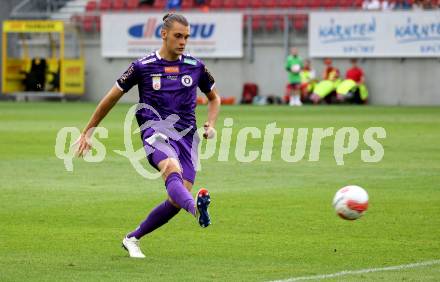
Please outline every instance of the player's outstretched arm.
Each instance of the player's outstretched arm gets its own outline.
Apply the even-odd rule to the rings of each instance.
[[[80,138],[74,143],[78,145],[76,152],[76,156],[80,157],[84,156],[89,150],[92,147],[89,140],[93,132],[94,131],[89,129],[97,127],[102,120],[114,106],[124,93],[124,92],[115,86],[113,86],[100,102],[96,108],[92,116],[87,125],[82,132]]]
[[[207,122],[205,122],[204,126],[205,132],[203,135],[204,138],[209,139],[214,137],[215,133],[215,124],[219,113],[220,107],[220,98],[217,91],[215,87],[209,92],[206,95],[208,99],[208,118]]]

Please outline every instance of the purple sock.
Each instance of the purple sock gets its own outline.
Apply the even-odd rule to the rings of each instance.
[[[139,226],[136,230],[130,233],[127,237],[129,238],[134,236],[137,240],[138,239],[160,227],[166,223],[180,211],[180,209],[173,206],[167,199],[165,201],[152,210],[148,216]]]
[[[188,212],[194,215],[196,214],[195,203],[193,198],[191,194],[185,187],[183,183],[183,179],[179,173],[174,172],[170,174],[167,178],[165,182],[168,194],[173,201],[179,206],[184,209]]]

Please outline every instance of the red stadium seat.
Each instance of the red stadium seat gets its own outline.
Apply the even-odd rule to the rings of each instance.
[[[295,0],[291,1],[293,2],[293,7],[303,9],[301,8],[305,8],[307,5],[306,0]]]
[[[94,16],[90,15],[87,15],[83,17],[82,26],[84,31],[87,32],[93,32],[94,30]]]
[[[210,4],[210,8],[214,9],[218,9],[223,7],[223,1],[221,0],[211,0]]]
[[[265,21],[265,30],[269,32],[271,32],[275,30],[277,26],[276,24],[277,16],[273,15],[268,15],[264,17]]]
[[[192,9],[194,5],[194,1],[192,0],[182,0],[182,9],[186,10],[191,9]]]
[[[126,5],[127,9],[128,9],[132,10],[137,8],[139,4],[139,0],[127,0]]]
[[[155,0],[153,5],[153,9],[165,10],[164,9],[166,8],[166,4],[167,4],[166,0]]]
[[[110,10],[112,8],[112,4],[111,0],[101,0],[99,4],[99,9],[102,10]]]
[[[71,20],[70,21],[75,25],[80,25],[82,22],[82,16],[78,14],[75,14],[71,16]]]
[[[307,5],[308,7],[313,8],[319,8],[323,7],[322,2],[321,4],[322,0],[309,0],[308,4]]]
[[[100,16],[95,16],[94,19],[96,30],[96,31],[100,32],[101,30],[101,20]]]
[[[262,22],[263,16],[257,15],[256,15],[252,17],[252,27],[253,31],[257,31],[261,30],[262,26]]]
[[[280,30],[284,31],[284,17],[286,16],[282,15],[278,15],[280,16],[277,16],[277,23],[278,27]]]
[[[274,8],[278,6],[278,4],[276,0],[264,0],[263,3],[263,7],[270,8]]]
[[[88,2],[87,1],[86,7],[86,11],[88,12],[92,12],[96,10],[97,8],[97,2],[93,0]]]
[[[352,4],[354,7],[361,8],[362,6],[363,0],[354,0],[353,2],[352,0]]]
[[[293,7],[294,1],[292,0],[280,0],[278,6],[282,8],[286,8]]]
[[[223,4],[223,8],[227,9],[231,9],[235,8],[236,4],[236,1],[234,0],[224,0]]]
[[[125,1],[123,0],[114,0],[113,3],[113,9],[117,10],[121,10],[125,9]]]
[[[251,0],[250,5],[253,8],[259,8],[263,7],[263,1],[261,0]]]
[[[240,0],[236,1],[236,7],[240,9],[243,9],[248,7],[249,5],[249,0]]]
[[[321,6],[322,6],[327,9],[329,9],[334,8],[338,6],[338,0],[322,0],[321,2]]]
[[[353,1],[349,0],[339,0],[338,3],[338,7],[345,8],[349,7],[351,6]]]
[[[307,15],[305,14],[298,14],[293,16],[293,28],[297,31],[305,31],[306,29],[307,19]]]

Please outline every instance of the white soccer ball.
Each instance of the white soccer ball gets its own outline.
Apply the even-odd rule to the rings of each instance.
[[[358,186],[354,185],[349,185],[351,186],[346,186],[337,191],[333,199],[333,206],[337,214],[342,218],[348,220],[354,220],[360,218],[364,214],[368,207],[368,195],[366,191],[362,188]]]
[[[296,64],[292,66],[291,69],[292,72],[296,73],[300,72],[301,68],[302,67],[298,64]]]

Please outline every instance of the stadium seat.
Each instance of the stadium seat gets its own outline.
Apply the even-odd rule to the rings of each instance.
[[[253,8],[262,8],[263,6],[263,0],[251,0],[250,5]]]
[[[75,14],[71,16],[71,23],[72,23],[77,27],[81,27],[82,25],[82,16],[78,14]]]
[[[236,3],[236,7],[240,9],[243,9],[248,7],[249,5],[249,1],[247,0],[237,0]]]
[[[112,8],[112,4],[111,0],[100,0],[99,5],[99,9],[102,10],[110,10]]]
[[[90,15],[85,15],[82,20],[82,23],[83,31],[86,32],[90,33],[94,31],[94,16]]]
[[[153,5],[152,8],[158,10],[164,10],[166,8],[166,4],[167,4],[166,0],[155,0]]]
[[[194,3],[194,1],[192,0],[182,0],[181,6],[182,4],[182,9],[186,10],[191,9],[193,9]]]
[[[361,8],[362,6],[363,0],[354,0],[353,2],[352,0],[352,5],[357,8]]]
[[[86,11],[89,12],[93,12],[97,9],[97,5],[98,6],[96,1],[92,0],[92,1],[87,2],[86,7]]]
[[[257,84],[253,83],[246,83],[243,85],[242,96],[240,103],[243,104],[251,104],[254,98],[254,97],[258,96],[258,88]]]
[[[301,9],[306,7],[307,5],[307,4],[306,0],[292,0],[291,2],[293,7],[296,8],[297,8]]]
[[[353,1],[349,0],[339,0],[339,7],[344,8],[351,8],[349,7],[353,6]]]
[[[132,10],[138,8],[139,0],[127,0],[126,5],[127,9]]]
[[[264,0],[263,3],[263,7],[270,8],[276,8],[278,5],[277,0]]]
[[[100,32],[101,30],[101,17],[99,16],[94,16],[95,27],[97,32]]]
[[[321,7],[326,8],[324,9],[329,9],[336,8],[338,5],[338,0],[322,0],[321,3]]]
[[[322,0],[309,0],[308,4],[306,5],[310,8],[314,9],[318,8],[322,8],[323,7]]]
[[[279,7],[282,8],[286,8],[293,7],[293,2],[295,1],[291,0],[280,0],[278,4]]]
[[[116,10],[121,10],[125,9],[125,1],[123,0],[113,0],[113,9]]]
[[[278,28],[283,31],[284,31],[284,16],[282,15],[278,15],[277,18],[278,18],[277,21]]]
[[[294,15],[292,21],[293,19],[293,28],[297,31],[305,31],[307,22],[307,15],[305,14],[296,14],[298,15]]]
[[[221,0],[211,0],[210,4],[210,8],[215,9],[217,9],[222,8],[223,4],[223,1]]]
[[[268,15],[266,16],[265,17],[265,30],[269,32],[271,32],[275,31],[278,26],[277,23],[277,19],[278,19],[276,15]]]
[[[231,9],[236,8],[236,1],[234,0],[224,0],[223,4],[223,8],[227,9]]]
[[[22,82],[25,88],[25,91],[44,91],[45,87],[48,64],[45,58],[33,58],[31,62],[31,67],[29,72],[22,71],[24,78]]]
[[[252,29],[253,31],[257,31],[261,30],[262,26],[262,22],[263,16],[259,15],[256,15],[252,17]]]

